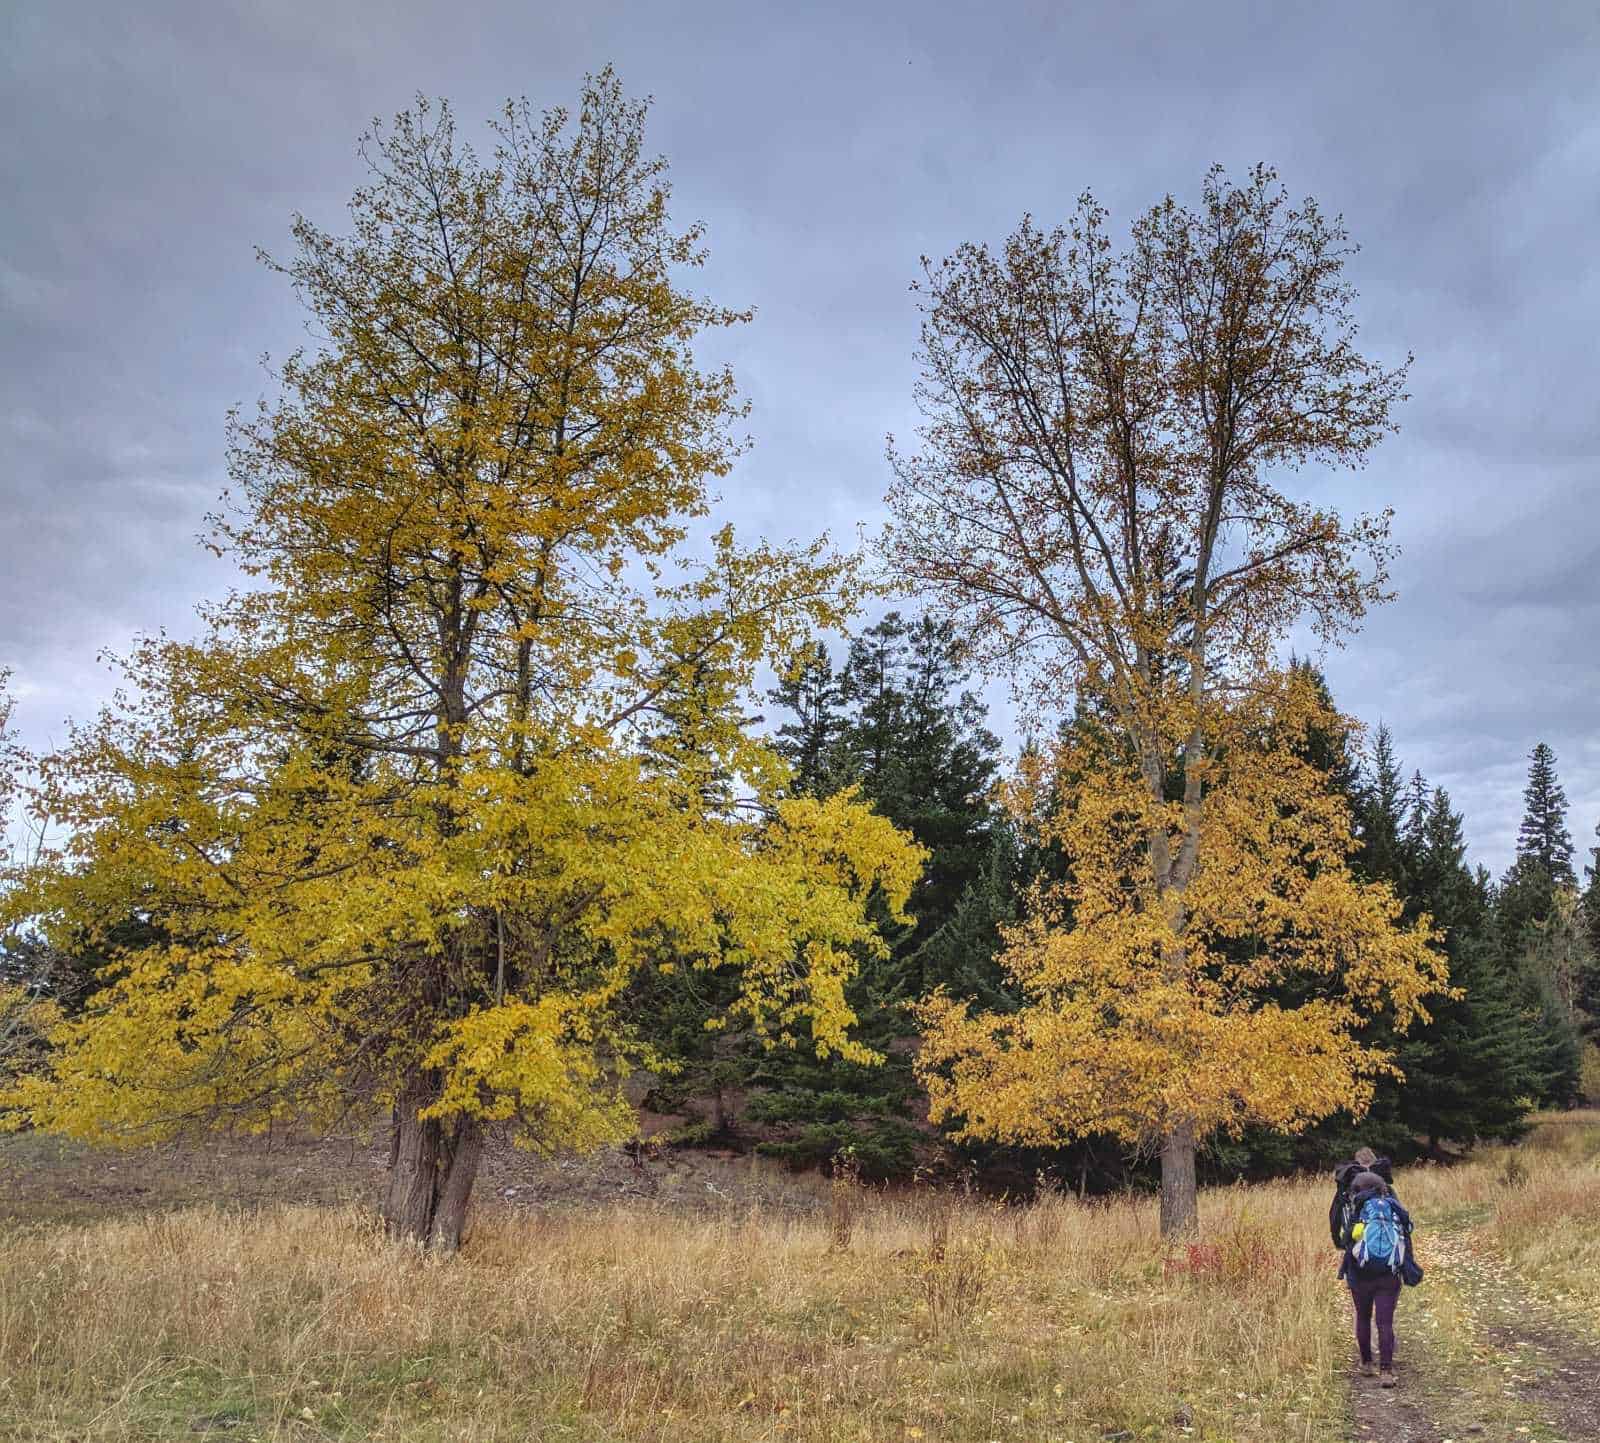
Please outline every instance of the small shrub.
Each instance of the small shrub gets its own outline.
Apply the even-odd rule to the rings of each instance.
[[[1529,1168],[1515,1152],[1508,1154],[1500,1174],[1500,1182],[1508,1189],[1519,1190],[1526,1187],[1530,1179]]]
[[[860,1190],[859,1173],[852,1154],[847,1148],[835,1158],[830,1186],[828,1208],[830,1248],[838,1252],[848,1251],[852,1240],[856,1208]]]
[[[795,1172],[817,1167],[831,1173],[836,1158],[849,1151],[857,1176],[876,1182],[911,1174],[915,1164],[915,1146],[920,1139],[915,1129],[891,1119],[867,1122],[817,1123],[805,1126],[794,1137],[758,1142],[756,1152],[782,1161]]]
[[[924,1258],[921,1269],[923,1294],[933,1331],[941,1334],[961,1327],[974,1311],[984,1292],[990,1272],[990,1256],[979,1246],[963,1240],[944,1247],[936,1258],[931,1252]]]
[[[973,1311],[983,1294],[990,1271],[990,1255],[980,1243],[956,1234],[957,1208],[961,1206],[949,1193],[937,1194],[927,1215],[927,1242],[918,1259],[918,1276],[932,1331],[939,1335],[960,1327]]]
[[[704,1119],[696,1119],[664,1132],[660,1140],[667,1145],[680,1148],[691,1148],[707,1146],[717,1137],[715,1126],[711,1121]]]

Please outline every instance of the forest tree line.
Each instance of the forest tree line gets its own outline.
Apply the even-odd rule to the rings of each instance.
[[[792,787],[818,797],[852,787],[928,850],[928,863],[911,901],[915,925],[885,928],[888,952],[859,971],[850,994],[864,1036],[887,1058],[878,1068],[815,1055],[805,1045],[783,1050],[705,1027],[722,1005],[687,978],[653,996],[663,1050],[683,1068],[659,1083],[649,1100],[665,1112],[692,1105],[697,1119],[669,1135],[680,1145],[747,1146],[798,1165],[847,1166],[871,1178],[907,1177],[919,1169],[975,1169],[993,1186],[1029,1187],[1042,1173],[1059,1185],[1098,1191],[1148,1181],[1149,1160],[1103,1136],[1048,1150],[953,1143],[921,1122],[927,1107],[911,1067],[912,1003],[939,988],[1002,1010],[1024,1003],[997,960],[1004,928],[1023,913],[1029,888],[1039,877],[1069,869],[1071,861],[1000,799],[1005,759],[950,626],[893,612],[832,649],[819,641],[769,697],[774,744],[793,767]],[[1202,1167],[1213,1179],[1268,1176],[1346,1156],[1360,1139],[1398,1159],[1449,1156],[1480,1141],[1520,1138],[1535,1109],[1572,1105],[1600,1080],[1600,825],[1580,878],[1554,753],[1542,742],[1533,747],[1515,860],[1499,879],[1468,859],[1463,820],[1447,791],[1404,767],[1389,729],[1381,723],[1364,738],[1345,732],[1311,738],[1311,758],[1355,818],[1354,867],[1365,877],[1392,885],[1409,917],[1432,916],[1459,996],[1433,1003],[1431,1025],[1399,1038],[1381,1014],[1368,1025],[1371,1045],[1394,1048],[1402,1076],[1382,1079],[1362,1120],[1340,1114],[1298,1135],[1254,1127],[1210,1138]],[[1326,695],[1326,681],[1310,663],[1295,664]]]

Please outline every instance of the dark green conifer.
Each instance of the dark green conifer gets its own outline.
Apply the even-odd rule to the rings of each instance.
[[[839,736],[844,723],[841,689],[826,642],[816,640],[797,664],[769,694],[769,699],[791,715],[774,732],[774,748],[787,759],[793,771],[792,789],[799,795],[826,796],[837,790],[842,769],[838,751]]]
[[[1538,1083],[1532,1072],[1532,1039],[1520,1013],[1510,980],[1494,962],[1489,926],[1489,903],[1480,881],[1466,866],[1462,818],[1452,809],[1447,792],[1437,787],[1421,809],[1410,865],[1414,880],[1416,909],[1428,912],[1442,933],[1453,985],[1463,995],[1430,1001],[1431,1021],[1414,1029],[1400,1046],[1399,1061],[1406,1077],[1398,1090],[1397,1116],[1409,1130],[1427,1138],[1430,1152],[1438,1152],[1444,1139],[1466,1144],[1484,1138],[1514,1139],[1526,1130],[1527,1102]]]
[[[1358,872],[1368,880],[1388,881],[1403,897],[1408,891],[1402,834],[1405,826],[1402,772],[1394,747],[1392,734],[1386,725],[1380,722],[1375,735],[1370,770],[1361,779],[1352,798],[1352,811],[1358,848],[1354,861]]]
[[[1531,752],[1529,778],[1524,792],[1525,814],[1519,832],[1517,857],[1535,862],[1554,885],[1571,887],[1577,885],[1572,863],[1574,847],[1566,822],[1567,799],[1555,772],[1555,753],[1545,742],[1539,742]]]

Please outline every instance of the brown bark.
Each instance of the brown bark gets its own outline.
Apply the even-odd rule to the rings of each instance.
[[[1186,1122],[1177,1126],[1163,1139],[1161,1153],[1160,1233],[1163,1238],[1174,1238],[1191,1234],[1197,1229],[1197,1206],[1195,1166],[1197,1146],[1193,1124]]]
[[[409,1082],[396,1109],[391,1168],[382,1212],[387,1232],[435,1250],[452,1253],[459,1248],[463,1236],[471,1194],[482,1155],[482,1126],[473,1118],[446,1120],[420,1118],[417,1113],[432,1100],[431,1076],[419,1071]]]

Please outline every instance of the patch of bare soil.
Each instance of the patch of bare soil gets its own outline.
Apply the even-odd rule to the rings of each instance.
[[[1540,1315],[1537,1309],[1528,1308],[1521,1320],[1513,1324],[1501,1322],[1486,1324],[1482,1332],[1513,1362],[1508,1378],[1514,1393],[1544,1419],[1563,1443],[1589,1443],[1600,1438],[1600,1350]]]
[[[1429,1360],[1423,1357],[1405,1367],[1404,1386],[1382,1390],[1377,1379],[1355,1375],[1351,1382],[1352,1411],[1354,1427],[1352,1438],[1360,1443],[1370,1439],[1384,1443],[1440,1443],[1453,1436],[1434,1417],[1428,1401],[1432,1388],[1428,1386]]]

